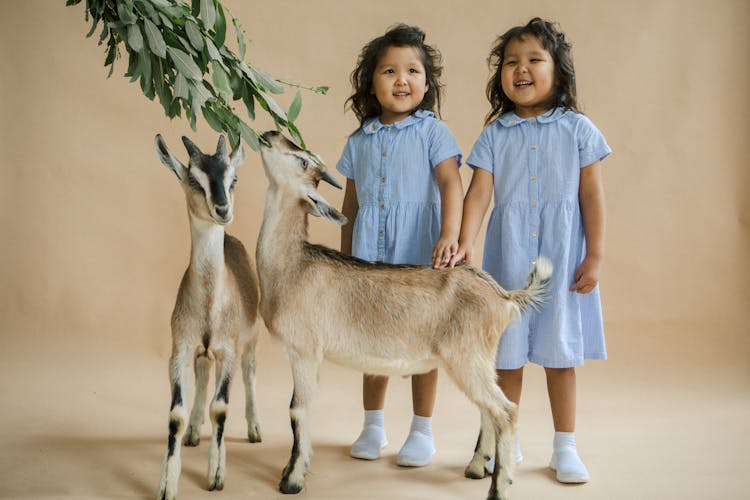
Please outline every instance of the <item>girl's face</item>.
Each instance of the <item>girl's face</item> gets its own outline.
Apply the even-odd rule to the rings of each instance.
[[[422,101],[428,88],[425,69],[419,52],[416,48],[409,46],[400,47],[390,46],[385,52],[378,62],[374,72],[371,93],[374,94],[381,106],[380,121],[384,124],[391,124],[408,117],[419,105]]]
[[[519,117],[524,118],[540,115],[549,109],[551,100],[554,95],[555,89],[554,62],[551,55],[541,44],[536,36],[526,34],[521,40],[513,39],[506,45],[501,71],[501,82],[502,90],[505,94],[515,105],[515,112]]]

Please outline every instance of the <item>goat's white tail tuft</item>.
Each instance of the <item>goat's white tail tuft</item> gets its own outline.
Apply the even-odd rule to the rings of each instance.
[[[516,304],[522,313],[529,305],[538,311],[547,299],[547,290],[552,276],[553,266],[549,259],[543,257],[539,257],[534,268],[527,277],[526,288],[508,292],[510,296],[511,301]]]

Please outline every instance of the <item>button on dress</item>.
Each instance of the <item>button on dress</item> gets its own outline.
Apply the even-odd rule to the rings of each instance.
[[[363,127],[349,137],[336,168],[345,177],[354,180],[359,207],[353,226],[352,255],[368,261],[401,264],[431,264],[433,246],[439,238],[441,222],[440,193],[433,167],[445,160],[455,156],[460,166],[461,154],[455,139],[445,124],[428,111],[420,110],[395,124],[384,125],[376,118],[365,123]]]
[[[585,359],[607,359],[599,287],[588,294],[579,294],[568,290],[573,283],[575,271],[585,257],[586,248],[580,207],[578,199],[580,169],[608,156],[611,150],[600,132],[585,115],[556,108],[535,118],[523,119],[512,113],[504,114],[484,129],[467,159],[469,166],[489,171],[494,176],[494,206],[488,223],[482,267],[508,290],[524,288],[528,274],[540,256],[550,259],[554,267],[548,300],[539,313],[530,308],[507,328],[498,346],[497,369],[517,369],[529,362],[552,368],[564,368],[582,365]]]

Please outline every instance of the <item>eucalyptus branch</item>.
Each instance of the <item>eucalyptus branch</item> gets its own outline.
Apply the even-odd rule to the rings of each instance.
[[[277,129],[285,128],[304,148],[304,142],[295,122],[300,113],[302,97],[299,89],[325,94],[329,87],[309,87],[280,81],[244,61],[247,46],[241,24],[218,0],[191,0],[191,6],[180,0],[86,0],[85,19],[91,22],[91,28],[86,36],[90,38],[101,24],[100,45],[106,45],[105,67],[110,66],[108,77],[112,76],[116,59],[121,58],[122,48],[129,58],[126,75],[132,82],[139,81],[143,94],[152,101],[157,96],[168,118],[181,117],[183,111],[194,131],[199,114],[217,133],[226,132],[232,145],[242,139],[253,149],[258,150],[260,135],[235,112],[234,103],[241,103],[250,121],[255,120],[256,104],[272,117]],[[284,85],[299,88],[287,111],[283,110],[271,95],[284,93]],[[225,46],[228,18],[231,22],[239,51],[239,56]],[[66,0],[66,5],[77,5],[83,0]]]

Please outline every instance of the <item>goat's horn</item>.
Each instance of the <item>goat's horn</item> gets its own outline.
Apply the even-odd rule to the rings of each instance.
[[[342,189],[342,186],[326,171],[325,170],[322,174],[321,179],[322,180],[326,182],[339,189]]]
[[[226,148],[226,144],[225,139],[223,135],[220,135],[218,141],[217,149],[216,153],[221,155],[219,156],[226,156],[227,153]]]
[[[202,155],[201,151],[190,139],[183,135],[182,140],[188,153],[191,157],[195,155]]]

